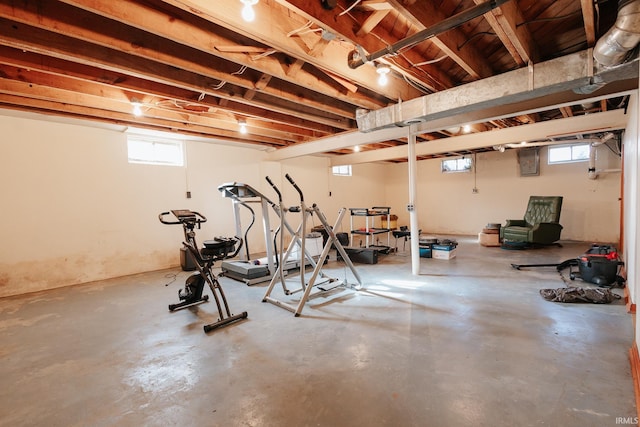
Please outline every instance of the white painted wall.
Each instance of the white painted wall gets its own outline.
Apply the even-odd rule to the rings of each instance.
[[[624,143],[624,179],[625,183],[624,198],[624,219],[625,223],[624,234],[624,247],[623,258],[627,275],[628,294],[632,303],[637,304],[640,296],[640,289],[638,285],[640,278],[640,272],[638,268],[637,259],[640,250],[638,223],[640,219],[640,199],[638,195],[638,172],[640,168],[640,151],[638,147],[640,139],[639,131],[640,115],[640,109],[638,103],[638,95],[631,97],[628,110],[631,119],[625,132]],[[640,329],[635,327],[635,342],[640,344]],[[636,318],[634,315],[634,323]]]
[[[328,158],[308,157],[279,162],[265,162],[265,152],[254,149],[196,141],[187,141],[187,166],[183,168],[129,164],[127,160],[126,135],[115,130],[26,118],[0,113],[0,196],[3,208],[0,224],[0,297],[177,266],[182,238],[182,227],[161,225],[156,217],[162,211],[185,208],[200,211],[210,220],[198,234],[199,240],[221,235],[235,235],[232,204],[216,190],[219,184],[236,180],[254,186],[276,202],[276,195],[263,178],[268,174],[283,191],[286,205],[298,204],[298,195],[283,177],[289,173],[303,190],[307,204],[317,203],[332,225],[340,208],[390,206],[401,224],[408,224],[406,164],[376,164],[354,165],[352,178],[331,176]],[[617,241],[619,214],[617,207],[620,186],[618,173],[604,176],[594,182],[586,179],[586,164],[546,166],[546,151],[542,150],[540,177],[519,178],[515,152],[478,154],[476,174],[440,174],[438,159],[418,162],[420,225],[426,233],[475,235],[487,222],[504,222],[506,218],[522,216],[529,193],[565,195],[562,221],[566,228],[562,238],[595,241]],[[265,251],[260,210],[256,205],[258,217],[249,237],[251,253]],[[612,168],[610,156],[605,148],[599,148],[599,157]],[[349,231],[349,213],[337,231]],[[300,216],[291,215],[289,220],[296,226]],[[248,225],[249,215],[243,210],[243,224]],[[272,229],[277,226],[277,219],[271,213]],[[193,194],[190,200],[185,195],[187,189]],[[472,195],[474,184],[480,191]],[[311,226],[320,224],[312,219]]]
[[[522,219],[530,195],[558,195],[564,197],[561,218],[563,226],[562,239],[608,243],[617,243],[619,239],[620,193],[620,173],[602,174],[596,181],[587,178],[587,162],[553,165],[547,165],[547,148],[541,147],[540,152],[540,176],[520,177],[516,150],[508,150],[503,153],[497,152],[478,153],[475,163],[476,171],[469,173],[441,173],[441,159],[418,161],[418,193],[419,225],[423,233],[475,235],[488,223],[505,223],[506,219]],[[409,224],[409,217],[406,208],[408,197],[408,179],[407,164],[397,164],[388,167],[386,192],[388,203],[397,209],[400,224]],[[601,145],[597,150],[597,169],[621,168],[621,160]],[[472,192],[474,187],[478,189],[477,194]]]
[[[259,165],[264,153],[257,150],[196,142],[187,142],[187,167],[154,166],[127,163],[126,134],[110,130],[0,115],[0,127],[3,131],[0,143],[0,195],[3,207],[0,225],[0,297],[169,267],[179,263],[179,250],[183,236],[181,227],[161,225],[157,218],[161,211],[185,208],[200,211],[209,217],[209,221],[200,233],[201,239],[234,234],[231,203],[221,197],[216,189],[219,183],[236,180],[259,181],[260,175]],[[186,199],[187,188],[192,192],[193,198]]]

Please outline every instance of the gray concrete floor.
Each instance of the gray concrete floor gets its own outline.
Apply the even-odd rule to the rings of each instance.
[[[227,278],[221,279],[233,312],[248,311],[250,318],[205,335],[201,326],[217,319],[213,302],[171,313],[167,310],[189,273],[177,270],[154,272],[0,300],[0,426],[554,426],[614,426],[637,414],[627,352],[633,341],[632,320],[621,301],[606,305],[549,303],[539,296],[539,288],[561,288],[564,284],[554,268],[516,271],[510,263],[554,263],[577,257],[589,247],[588,243],[564,242],[563,246],[523,251],[480,247],[474,238],[459,236],[458,257],[452,260],[421,259],[421,276],[411,276],[410,257],[402,252],[382,257],[378,265],[357,265],[366,290],[346,290],[310,300],[300,318],[275,305],[260,302],[267,285],[247,286]],[[352,277],[342,264],[332,260],[325,269],[338,277]],[[167,285],[170,273],[177,273],[177,280]]]

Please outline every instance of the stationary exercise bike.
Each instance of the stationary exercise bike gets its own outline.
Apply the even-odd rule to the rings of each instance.
[[[236,237],[230,238],[218,237],[213,240],[204,241],[204,247],[199,249],[196,240],[194,228],[200,228],[202,223],[207,221],[206,217],[197,212],[188,210],[173,210],[159,214],[159,219],[161,223],[169,225],[181,224],[183,227],[185,240],[183,244],[192,256],[198,271],[187,278],[184,289],[178,290],[179,303],[168,305],[169,310],[172,311],[199,303],[208,301],[208,295],[202,295],[206,281],[211,290],[218,309],[219,317],[218,321],[204,326],[204,331],[208,332],[217,328],[248,317],[247,311],[232,316],[222,288],[216,276],[212,270],[215,261],[233,257],[240,251],[241,243],[234,252],[235,245],[241,241]],[[177,221],[171,221],[164,218],[171,213],[176,217]]]

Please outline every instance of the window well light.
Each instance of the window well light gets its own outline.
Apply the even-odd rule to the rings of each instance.
[[[378,84],[381,86],[385,86],[388,82],[388,74],[389,74],[391,70],[388,66],[380,64],[376,65],[376,70],[379,75],[378,80]]]
[[[254,5],[258,3],[258,0],[240,0],[243,5],[244,5],[241,13],[243,19],[247,22],[253,22],[255,19],[255,12],[253,8]]]

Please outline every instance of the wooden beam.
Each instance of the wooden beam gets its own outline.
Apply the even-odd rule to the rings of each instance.
[[[294,58],[301,59],[317,67],[330,70],[346,79],[380,94],[390,99],[412,99],[421,93],[402,80],[392,81],[386,88],[377,88],[376,83],[376,73],[374,69],[364,69],[353,70],[349,68],[346,59],[351,49],[346,43],[330,43],[320,57],[314,57],[309,54],[307,46],[313,46],[315,42],[305,43],[302,39],[316,40],[320,36],[314,33],[310,33],[299,37],[287,37],[287,34],[306,25],[309,17],[295,13],[290,9],[280,4],[280,0],[276,0],[269,2],[260,2],[253,7],[257,16],[263,16],[268,18],[251,23],[247,23],[239,19],[242,5],[238,0],[217,0],[213,3],[209,0],[164,0],[164,2],[221,26],[255,40],[260,43],[269,46]]]
[[[225,88],[224,85],[234,85],[244,89],[255,89],[253,82],[255,73],[226,62],[218,61],[215,68],[210,66],[211,58],[208,54],[176,43],[163,41],[151,34],[106,21],[103,18],[80,11],[72,14],[68,5],[46,2],[43,6],[21,9],[7,6],[0,2],[0,16],[20,22],[34,24],[44,30],[54,29],[58,34],[78,39],[64,48],[73,53],[74,44],[95,44],[97,49],[110,50],[112,59],[128,63],[139,62],[141,68],[149,69],[151,61],[165,65],[165,70],[170,67],[218,81],[209,83],[218,90],[232,93],[234,88]],[[297,104],[302,103],[303,107],[296,106],[291,110],[302,109],[315,109],[323,115],[328,113],[352,119],[354,108],[352,104],[342,103],[325,95],[301,89],[290,91],[284,86],[280,87],[269,86],[263,89],[264,94]],[[28,40],[30,36],[27,32],[19,30],[14,34]],[[87,49],[83,52],[88,56],[92,54],[93,49]]]
[[[56,76],[67,77],[83,80],[87,82],[113,86],[121,89],[163,98],[186,102],[193,102],[198,100],[200,93],[186,89],[178,88],[109,71],[79,64],[70,64],[61,59],[43,56],[26,51],[21,51],[5,46],[0,46],[0,62],[24,70],[35,70]],[[207,96],[198,102],[213,108],[223,107],[233,113],[238,113],[246,116],[259,117],[266,127],[279,129],[285,132],[303,136],[314,136],[336,132],[334,128],[308,121],[294,116],[289,116],[225,99],[218,98],[213,96]],[[10,71],[5,68],[5,74],[11,75]]]
[[[472,78],[477,79],[487,77],[493,74],[492,68],[482,53],[469,49],[460,49],[457,47],[464,44],[468,37],[456,28],[429,39],[429,40],[440,49],[470,75]],[[434,2],[428,1],[389,0],[389,3],[402,15],[414,25],[418,31],[428,28],[438,23],[447,18],[447,17],[437,6]]]
[[[389,4],[386,0],[382,1],[370,1],[372,0],[366,1],[367,0],[360,2],[359,7],[365,10],[378,11],[382,11],[386,10],[389,11],[393,10],[393,6]]]
[[[380,107],[380,102],[364,96],[347,96],[304,70],[293,75],[284,70],[279,58],[268,56],[261,57],[259,62],[253,59],[254,54],[268,52],[271,48],[254,46],[240,45],[225,34],[229,31],[220,29],[216,24],[199,21],[195,24],[189,10],[183,11],[179,9],[169,11],[154,8],[147,3],[131,0],[120,0],[116,3],[99,0],[65,0],[65,3],[71,4],[79,8],[119,21],[164,38],[235,63],[252,68],[264,74],[270,74],[279,79],[287,81],[359,106],[370,109]]]
[[[388,15],[391,10],[389,9],[385,9],[383,10],[377,10],[368,17],[360,27],[356,33],[356,37],[362,37],[370,33],[373,29],[375,27]]]
[[[484,17],[491,26],[513,58],[517,65],[522,66],[532,62],[537,62],[539,58],[538,50],[529,31],[525,25],[518,26],[518,23],[524,22],[524,18],[515,1],[509,1],[490,12],[485,14]],[[473,0],[477,4],[483,3],[486,0]]]
[[[181,109],[174,103],[163,104],[154,97],[142,94],[128,93],[113,87],[58,76],[48,75],[32,71],[13,70],[3,65],[0,69],[0,74],[11,78],[0,78],[1,85],[0,93],[32,99],[46,100],[61,103],[65,106],[74,106],[87,109],[87,118],[93,119],[98,118],[90,112],[99,111],[98,116],[108,112],[127,113],[131,114],[131,100],[135,97],[142,102],[146,118],[154,117],[169,121],[183,122],[188,121],[191,125],[212,128],[209,133],[214,134],[220,130],[235,131],[237,127],[235,121],[231,121],[228,115],[222,115],[214,113],[195,113],[185,109]],[[292,133],[266,128],[255,119],[252,123],[252,133],[256,140],[279,145],[302,141],[309,138],[294,137]],[[78,110],[74,108],[74,113],[78,114]],[[65,107],[60,111],[68,111]],[[277,138],[283,142],[277,143]],[[131,120],[138,120],[133,116]]]
[[[127,54],[83,41],[22,24],[17,24],[0,18],[0,42],[18,49],[42,53],[66,60],[122,73],[131,76],[148,79],[160,83],[179,87],[215,96],[228,98],[282,113],[303,118],[346,130],[353,126],[352,121],[345,117],[334,116],[329,110],[334,110],[322,104],[317,105],[325,109],[314,109],[305,104],[311,100],[298,96],[288,102],[285,98],[281,101],[261,94],[250,101],[242,99],[232,85],[221,85],[219,80],[139,57],[133,59]]]
[[[568,118],[566,117],[571,117],[573,116],[573,112],[571,106],[563,106],[559,108],[561,112],[563,117]]]
[[[0,105],[10,108],[28,111],[37,110],[49,115],[64,116],[125,125],[202,136],[217,139],[233,141],[240,141],[263,145],[270,145],[276,147],[286,145],[283,141],[269,138],[263,138],[258,136],[244,137],[236,131],[228,131],[218,128],[214,128],[186,121],[178,116],[168,119],[168,117],[148,116],[134,117],[130,110],[114,111],[106,111],[89,106],[69,104],[64,99],[60,100],[35,98],[29,99],[19,96],[0,92]]]
[[[325,75],[326,74],[333,79],[352,93],[357,91],[358,87],[343,79],[341,77],[334,74],[328,71],[325,71]]]
[[[582,13],[583,17],[584,26],[586,37],[588,47],[594,47],[596,40],[595,15],[594,8],[594,0],[581,0]]]
[[[351,44],[343,55],[332,59],[347,65],[347,57],[357,44],[370,53],[385,48],[399,39],[393,34],[389,30],[377,27],[369,33],[360,37],[356,34],[359,24],[354,25],[353,19],[347,15],[341,16],[338,8],[330,11],[323,9],[319,1],[297,0],[273,0],[279,3],[284,3],[303,19],[302,24],[309,21],[322,28],[326,28]],[[378,87],[376,83],[377,79],[377,73],[373,67],[361,66],[354,71],[369,79],[370,85],[364,86],[371,90],[378,91],[386,94],[393,93],[392,99],[412,99],[415,95],[406,98],[407,93],[398,91],[399,87],[407,84],[401,79],[391,78],[389,84],[395,88],[387,87]],[[434,91],[452,87],[453,83],[449,75],[435,65],[430,65],[423,68],[429,75],[428,79],[419,74],[407,73],[407,77],[420,81],[422,85]],[[425,58],[413,50],[409,50],[403,53],[412,63],[424,62]],[[410,63],[402,56],[397,56],[393,59],[401,64],[401,68],[411,69]],[[325,68],[334,71],[330,66]],[[206,0],[197,0],[201,2]]]

